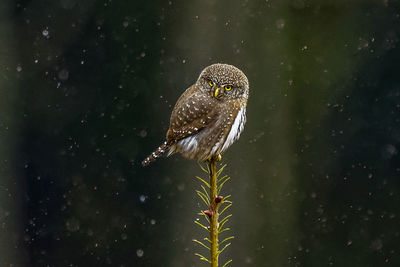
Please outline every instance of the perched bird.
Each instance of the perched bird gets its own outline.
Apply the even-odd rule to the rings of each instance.
[[[186,158],[200,161],[204,161],[214,156],[218,156],[229,147],[232,143],[238,139],[244,128],[246,120],[246,109],[249,92],[249,83],[247,78],[243,72],[234,66],[226,64],[213,64],[204,69],[195,83],[186,90],[180,97],[175,105],[171,115],[169,128],[166,134],[166,141],[145,159],[141,162],[143,166],[150,164],[165,153],[169,155],[179,152]]]

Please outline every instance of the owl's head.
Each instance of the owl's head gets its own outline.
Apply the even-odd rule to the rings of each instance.
[[[219,64],[214,64],[207,67],[202,71],[197,81],[197,87],[206,92],[210,94],[217,99],[232,98],[243,98],[247,99],[249,92],[249,84],[248,80],[246,76],[242,71],[235,67],[231,65],[217,63]]]

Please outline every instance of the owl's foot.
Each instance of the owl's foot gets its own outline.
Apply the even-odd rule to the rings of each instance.
[[[207,163],[208,162],[214,161],[217,162],[221,161],[222,157],[221,158],[221,154],[216,154],[218,155],[211,156],[207,159]]]

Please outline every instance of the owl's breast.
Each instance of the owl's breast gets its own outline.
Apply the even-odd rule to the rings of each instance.
[[[226,110],[227,112],[220,115],[220,119],[216,121],[214,125],[205,131],[198,134],[197,138],[198,144],[199,154],[203,154],[199,158],[204,160],[210,157],[221,153],[228,149],[235,141],[239,139],[240,135],[243,131],[246,120],[246,106],[242,106],[239,108],[234,108]]]
[[[239,139],[241,133],[243,132],[245,123],[246,123],[246,107],[241,107],[233,123],[225,140],[222,146],[221,151],[222,152],[224,151],[238,139]]]
[[[175,143],[172,149],[175,152],[180,152],[185,157],[190,159],[205,160],[210,157],[219,154],[223,152],[239,138],[242,131],[243,131],[246,120],[246,105],[242,105],[241,101],[231,101],[233,102],[221,103],[214,106],[215,110],[217,110],[215,118],[205,127],[196,133],[181,139]]]

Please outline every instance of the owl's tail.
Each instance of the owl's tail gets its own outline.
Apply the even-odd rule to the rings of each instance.
[[[160,157],[168,150],[169,150],[170,146],[167,142],[165,142],[162,144],[153,152],[145,159],[142,161],[142,165],[145,166],[147,166],[158,159]]]

